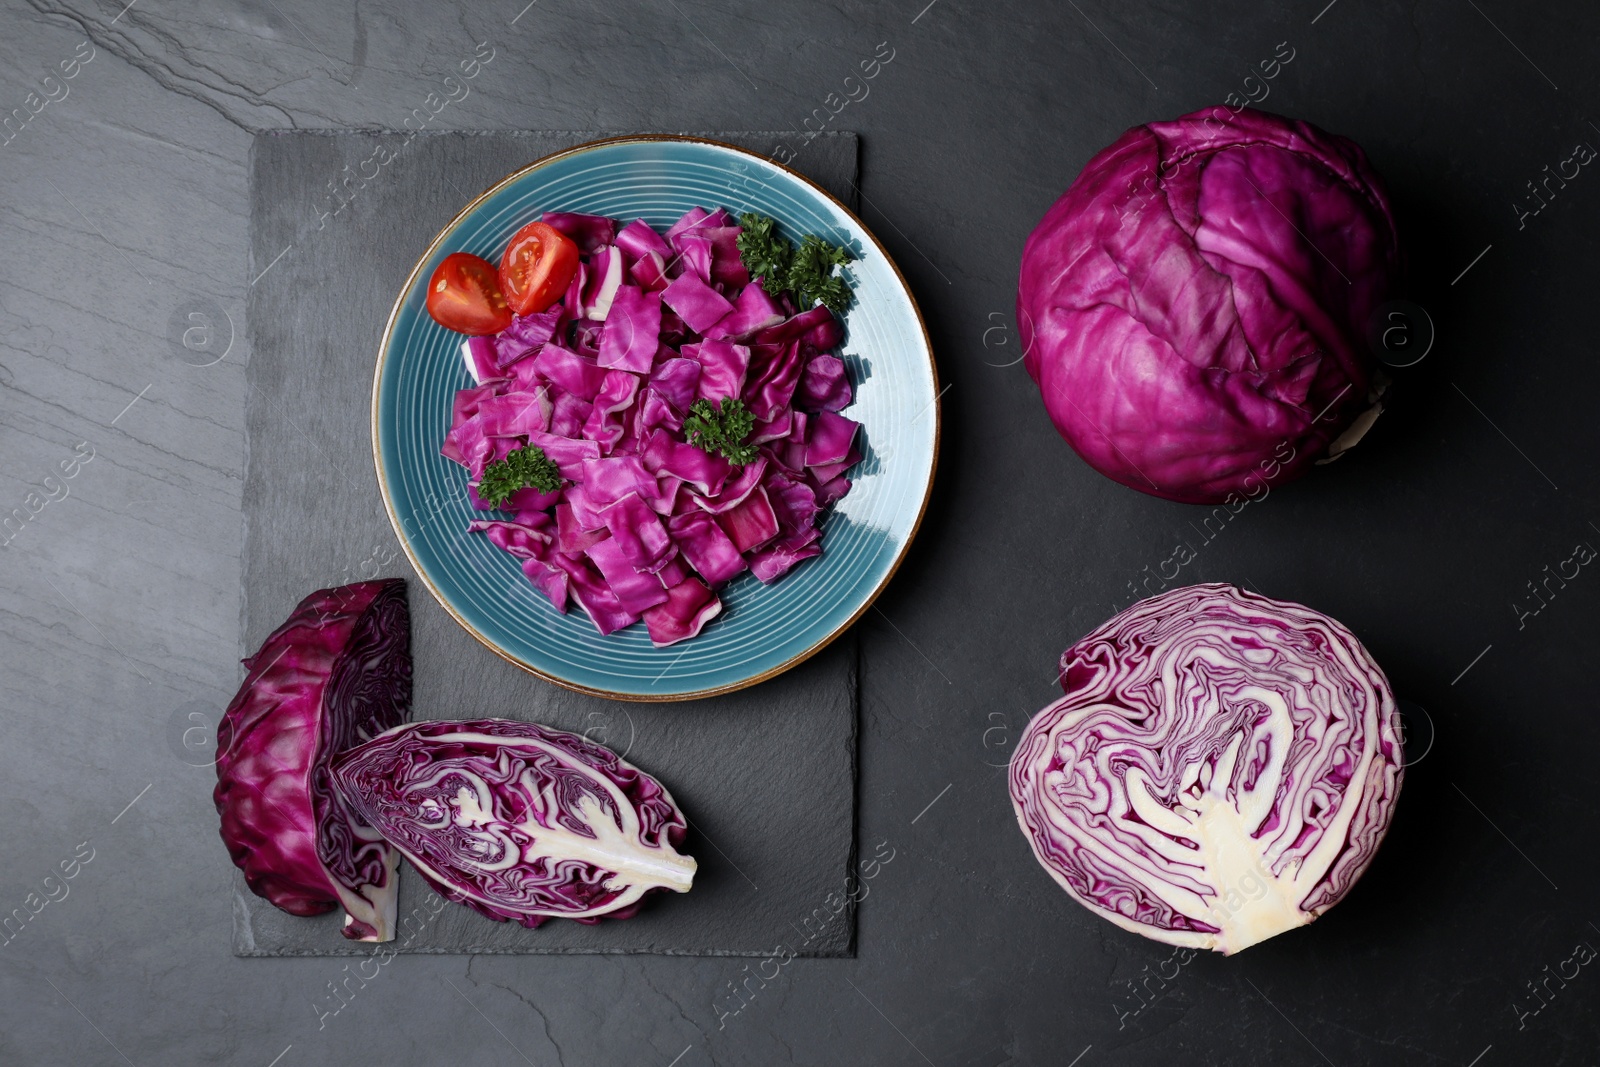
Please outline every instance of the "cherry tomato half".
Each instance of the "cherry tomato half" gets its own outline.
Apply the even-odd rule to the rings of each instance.
[[[520,316],[544,311],[562,298],[579,266],[579,248],[570,238],[545,222],[535,221],[525,226],[513,236],[502,259],[500,270],[500,280],[509,306]]]
[[[470,335],[486,335],[499,333],[511,324],[514,314],[506,302],[495,266],[474,254],[458,252],[445,257],[431,277],[426,299],[426,308],[432,318],[447,329]]]

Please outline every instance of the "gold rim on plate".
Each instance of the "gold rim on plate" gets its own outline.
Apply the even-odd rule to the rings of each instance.
[[[915,297],[898,266],[868,226],[844,204],[810,178],[776,161],[735,145],[708,138],[661,134],[641,134],[602,138],[548,154],[502,178],[463,207],[439,233],[414,264],[400,290],[384,328],[375,369],[371,408],[372,448],[378,486],[391,526],[417,577],[439,603],[462,628],[504,660],[537,677],[571,691],[621,701],[660,703],[700,699],[742,690],[783,673],[822,651],[855,623],[875,601],[901,566],[920,528],[930,500],[937,469],[942,425],[941,396],[937,367],[926,325]],[[378,422],[381,382],[395,322],[424,265],[479,204],[528,173],[564,157],[611,145],[662,141],[711,145],[774,167],[800,182],[851,219],[888,263],[910,304],[920,329],[935,393],[932,405],[934,417],[933,447],[927,480],[915,520],[885,574],[856,611],[838,627],[805,650],[768,671],[736,683],[677,694],[626,694],[585,686],[548,673],[508,653],[466,620],[428,577],[404,533],[385,480]]]

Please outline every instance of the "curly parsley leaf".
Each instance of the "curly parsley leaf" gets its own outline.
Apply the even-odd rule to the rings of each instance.
[[[775,219],[746,212],[738,218],[743,230],[736,241],[742,260],[751,277],[761,277],[764,290],[776,297],[786,290],[792,292],[803,309],[820,302],[837,314],[842,314],[849,305],[852,291],[844,279],[833,273],[835,267],[847,264],[852,258],[847,250],[813,235],[804,236],[798,249],[777,233]]]
[[[688,442],[709,454],[719,454],[730,463],[741,467],[757,458],[758,449],[756,445],[743,443],[754,427],[754,418],[739,398],[725,396],[715,408],[708,400],[702,398],[693,403],[683,425]]]
[[[820,302],[837,314],[842,314],[849,304],[851,291],[845,280],[833,273],[833,267],[846,265],[852,258],[844,248],[829,243],[814,235],[806,235],[794,254],[787,277],[788,287],[794,291],[803,309]]]
[[[794,250],[789,242],[775,233],[776,220],[749,212],[738,217],[742,231],[735,241],[741,258],[750,276],[763,278],[763,286],[769,294],[776,296],[782,291]]]
[[[527,445],[508,454],[504,459],[487,463],[477,489],[478,496],[493,507],[501,507],[516,491],[531,487],[547,493],[558,489],[563,481],[559,468],[539,446]]]

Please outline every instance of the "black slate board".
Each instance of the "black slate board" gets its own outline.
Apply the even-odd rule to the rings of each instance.
[[[856,642],[851,634],[795,670],[757,687],[710,700],[679,704],[620,704],[568,692],[523,673],[480,645],[448,616],[412,573],[381,506],[371,458],[369,408],[372,373],[384,321],[418,254],[469,198],[528,161],[606,135],[586,132],[404,133],[294,133],[259,134],[252,146],[250,338],[242,649],[249,653],[313,589],[383,575],[407,576],[413,618],[414,718],[513,717],[587,734],[664,780],[691,821],[686,850],[700,862],[693,891],[654,900],[637,918],[589,926],[558,920],[536,930],[492,922],[456,905],[444,906],[412,871],[401,876],[402,951],[429,953],[638,953],[768,956],[843,886],[855,855]],[[373,951],[342,939],[336,914],[310,919],[287,916],[252,894],[235,877],[234,952],[246,956],[350,955]],[[857,177],[857,137],[845,132],[817,137],[798,162],[804,172],[852,205]],[[799,950],[806,956],[853,956],[854,911],[848,907]],[[707,135],[766,153],[792,134],[726,133]]]

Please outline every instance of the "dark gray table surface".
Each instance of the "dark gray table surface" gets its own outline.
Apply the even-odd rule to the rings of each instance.
[[[1422,3],[1020,4],[768,5],[532,3],[462,5],[10,0],[0,23],[0,356],[0,514],[28,514],[0,551],[5,744],[0,747],[0,892],[11,921],[0,949],[0,1064],[698,1064],[1457,1064],[1593,1064],[1600,1044],[1599,975],[1567,963],[1598,944],[1593,671],[1600,580],[1585,569],[1533,615],[1526,584],[1600,536],[1593,297],[1600,180],[1586,169],[1537,214],[1518,218],[1530,182],[1584,141],[1598,146],[1594,5],[1435,0]],[[247,156],[253,131],[268,128],[396,128],[420,109],[433,129],[793,129],[806,121],[861,132],[865,218],[897,258],[922,303],[948,390],[940,482],[917,548],[859,632],[862,674],[858,841],[885,856],[859,909],[856,959],[787,962],[671,957],[399,957],[363,979],[332,959],[236,959],[229,950],[231,869],[216,838],[208,770],[185,743],[189,717],[224,702],[238,683],[246,293],[265,264],[249,261]],[[1088,914],[1053,887],[1015,829],[1000,770],[1020,727],[1051,695],[1055,657],[1185,538],[1194,511],[1127,491],[1094,474],[1058,439],[1020,365],[1011,310],[1021,240],[1091,154],[1131,124],[1222,101],[1283,41],[1294,51],[1263,104],[1360,140],[1392,186],[1411,252],[1414,296],[1439,326],[1435,351],[1400,379],[1393,407],[1354,454],[1244,511],[1192,564],[1194,580],[1230,580],[1325,609],[1358,632],[1437,738],[1417,751],[1390,839],[1356,892],[1318,923],[1229,958],[1197,958],[1132,1013],[1132,989],[1169,954]],[[863,98],[836,109],[874,51],[886,58]],[[348,1000],[336,1016],[318,1010],[332,982]],[[484,41],[475,77],[445,85]]]

